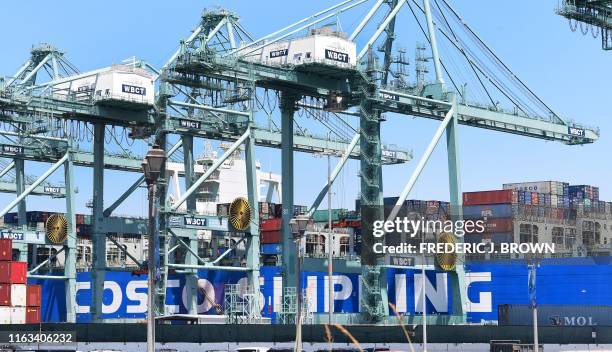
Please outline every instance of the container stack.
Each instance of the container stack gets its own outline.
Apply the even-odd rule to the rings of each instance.
[[[463,193],[463,211],[464,219],[476,221],[483,220],[485,229],[483,233],[467,233],[464,238],[465,242],[474,243],[492,242],[497,244],[502,243],[513,242],[513,222],[516,211],[516,204],[519,202],[518,197],[519,192],[512,189],[506,189],[502,190],[498,190],[474,192],[467,192]]]
[[[599,188],[594,186],[586,185],[575,185],[569,187],[569,195],[572,206],[577,209],[580,214],[610,214],[611,206],[609,202],[601,201],[599,199]]]
[[[569,189],[570,187],[568,183],[556,181],[540,181],[536,182],[512,183],[503,185],[503,189],[509,189],[518,191],[517,204],[541,206],[552,208],[569,208],[570,204]]]
[[[264,265],[269,265],[274,266],[278,264],[279,255],[282,253],[282,235],[281,230],[282,222],[282,218],[273,218],[275,219],[262,220],[260,224],[260,238],[262,259]]]
[[[281,232],[282,220],[281,218],[273,218],[275,219],[262,220],[260,223],[260,240],[261,244],[275,244],[282,243],[282,236]]]
[[[282,217],[282,204],[277,204],[269,202],[259,202],[258,207],[259,220],[273,219]],[[217,216],[228,216],[230,203],[218,203],[217,206]],[[308,210],[308,206],[298,205],[294,205],[293,212],[293,216],[305,214]]]
[[[529,182],[504,184],[503,189],[511,189],[517,191],[517,200],[518,206],[517,215],[521,218],[527,220],[541,220],[546,219],[549,221],[561,223],[575,219],[575,213],[571,211],[572,206],[570,199],[569,191],[570,187],[568,183],[557,181],[540,181],[536,182]]]
[[[27,262],[12,261],[12,240],[8,239],[0,239],[0,324],[15,324],[40,323],[41,287],[37,285],[26,285],[27,273]]]
[[[28,227],[37,231],[44,231],[47,218],[56,212],[36,211],[28,211],[26,214],[26,224]],[[91,215],[81,214],[75,214],[76,228],[77,235],[91,235]],[[7,213],[2,220],[5,225],[18,225],[18,213]]]

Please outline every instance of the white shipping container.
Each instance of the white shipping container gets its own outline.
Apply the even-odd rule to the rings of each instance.
[[[0,325],[9,324],[11,323],[11,307],[4,306],[0,306]]]
[[[515,183],[503,184],[503,189],[512,189],[518,191],[526,191],[531,192],[551,194],[562,195],[563,193],[563,187],[561,182],[555,181],[539,181],[537,182],[529,182]],[[558,186],[560,183],[560,187]]]
[[[11,307],[10,310],[10,323],[13,324],[25,324],[26,322],[26,307]]]
[[[551,206],[553,207],[557,207],[558,203],[558,196],[556,195],[551,195]]]
[[[113,65],[113,66],[77,75],[73,77],[67,77],[53,87],[54,91],[54,97],[61,99],[81,101],[114,101],[127,101],[144,104],[153,105],[154,101],[154,85],[153,76],[145,70],[141,68],[128,65]]]
[[[26,284],[11,284],[11,306],[16,307],[25,307],[26,305]]]

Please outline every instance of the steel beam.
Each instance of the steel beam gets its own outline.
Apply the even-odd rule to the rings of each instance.
[[[378,38],[382,32],[386,29],[389,24],[395,17],[404,4],[406,4],[406,0],[399,0],[397,4],[388,15],[385,19],[382,24],[380,24],[375,33],[371,36],[357,56],[357,60],[360,60],[370,49],[373,44]]]
[[[0,212],[0,217],[4,216],[7,213],[17,205],[28,195],[45,180],[67,160],[69,154],[65,154],[64,156],[34,182],[19,195],[6,207]]]
[[[29,195],[44,196],[49,196],[55,198],[65,198],[65,187],[51,186],[59,188],[59,192],[55,192],[53,193],[46,190],[44,185],[38,185]],[[19,194],[17,185],[15,183],[0,181],[0,192],[7,193]]]
[[[427,148],[412,174],[408,182],[400,194],[395,205],[388,215],[387,220],[394,220],[421,173],[439,141],[446,128],[453,119],[456,110],[453,107],[446,115],[446,116],[434,134]]]
[[[14,159],[16,179],[16,194],[18,195],[22,194],[25,190],[25,171],[24,166],[25,162],[21,159]],[[27,226],[26,211],[26,203],[25,198],[18,203],[18,224],[21,228]]]
[[[350,155],[355,148],[358,143],[360,138],[360,134],[358,132],[353,138],[333,171],[330,176],[330,182],[326,182],[322,189],[311,206],[307,214],[308,217],[312,217],[312,216],[319,206],[325,196],[328,192],[330,187],[334,182],[340,172],[346,163]]]
[[[193,183],[191,187],[187,189],[183,195],[168,209],[172,212],[177,210],[183,202],[184,203],[190,195],[195,192],[208,177],[231,155],[246,140],[250,134],[251,131],[250,128],[236,141],[230,147],[220,158],[215,161],[211,167],[207,169],[205,173],[201,176]]]
[[[194,182],[194,168],[193,145],[193,136],[187,135],[181,135],[183,150],[184,176],[186,190],[190,189]],[[186,305],[189,314],[198,314],[197,310],[198,286],[198,277],[196,269],[186,269],[186,289],[189,293]],[[198,243],[197,234],[194,236],[189,236],[185,245],[188,251],[185,258],[185,264],[190,265],[194,265],[198,263],[199,256],[197,255]],[[187,213],[196,213],[196,199],[195,194],[191,194],[186,201]],[[175,238],[179,239],[175,234]],[[170,230],[169,232],[174,235]]]
[[[385,1],[386,0],[378,0],[363,19],[352,33],[349,38],[350,41],[354,41],[358,34],[362,31],[365,26],[370,20],[376,12]]]
[[[380,136],[380,110],[374,109],[371,99],[372,87],[364,85],[360,89],[363,95],[359,104],[360,120],[360,183],[361,193],[360,198],[362,233],[361,262],[362,266],[361,293],[360,308],[364,321],[370,323],[377,323],[383,319],[388,311],[386,288],[385,281],[383,277],[384,273],[380,267],[380,256],[374,252],[373,247],[376,240],[373,235],[373,225],[375,221],[382,220],[383,216],[382,199],[381,193],[382,189],[382,156]],[[368,77],[372,80],[372,59],[368,58]]]
[[[455,222],[463,219],[462,194],[458,136],[458,115],[456,105],[456,97],[453,93],[453,100],[454,106],[451,119],[446,128],[446,136],[450,201],[450,211],[451,219]],[[459,304],[453,304],[453,315],[462,316],[465,323],[466,315],[467,289],[465,283],[465,274],[463,265],[457,265],[455,271],[451,274],[456,277],[451,282],[451,290],[453,302],[457,302]],[[457,262],[461,264],[465,263],[464,257],[464,253],[457,253]],[[459,243],[463,242],[465,238],[456,236],[455,240]]]
[[[39,70],[45,65],[47,61],[51,58],[52,54],[47,54],[47,55],[44,59],[40,61],[38,65],[24,77],[21,83],[23,83],[22,84],[27,82],[36,75]]]
[[[103,227],[104,217],[103,213],[104,179],[104,149],[105,127],[104,123],[99,122],[94,124],[93,153],[93,198],[92,221],[92,257],[93,265],[91,274],[92,276],[92,302],[91,306],[92,318],[93,322],[100,322],[102,319],[102,301],[104,288],[106,261],[106,235]]]
[[[296,250],[290,226],[290,221],[293,217],[294,207],[294,143],[293,139],[294,133],[294,114],[297,109],[295,104],[300,98],[289,93],[282,92],[280,99],[281,123],[281,167],[282,189],[281,195],[282,201],[282,229],[281,229],[283,245],[282,252],[283,276],[283,287],[295,286],[296,278]]]
[[[67,227],[68,237],[63,247],[66,251],[64,268],[66,300],[66,322],[71,323],[76,323],[76,246],[77,238],[76,223],[75,192],[76,186],[74,182],[73,163],[73,154],[70,150],[68,153],[69,157],[64,164],[64,174],[66,198],[66,218],[68,223]]]
[[[105,209],[103,213],[104,217],[109,217],[116,208],[118,207],[144,182],[144,175],[141,175],[115,202]],[[170,158],[182,145],[182,140],[179,140],[167,153],[167,158]]]
[[[425,16],[426,18],[430,43],[432,52],[437,83],[444,85],[445,84],[441,67],[441,64],[437,45],[436,34],[436,30],[432,18],[429,0],[423,0]]]
[[[8,164],[7,164],[5,168],[0,171],[0,178],[2,177],[11,170],[15,167],[15,163],[16,162],[12,161]]]
[[[188,45],[200,34],[202,30],[202,26],[198,26],[193,30],[191,35],[185,40],[185,44]],[[159,70],[163,72],[180,54],[180,49],[176,51],[175,51],[162,67],[162,68]]]
[[[32,63],[32,61],[31,60],[27,60],[20,68],[17,72],[6,84],[5,88],[10,86],[15,80],[19,78]]]
[[[247,275],[249,285],[255,292],[259,292],[260,284],[259,280],[260,274],[260,235],[259,203],[259,185],[257,175],[256,163],[255,144],[253,136],[253,132],[250,128],[250,134],[245,143],[246,170],[248,199],[252,212],[252,218],[247,236],[246,251],[247,259],[247,267],[250,269]],[[252,106],[250,110],[251,114],[249,118],[251,123],[254,121]],[[249,312],[254,316],[258,316],[261,311]]]

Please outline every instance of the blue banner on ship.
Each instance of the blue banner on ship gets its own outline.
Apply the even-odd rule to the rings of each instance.
[[[466,275],[463,284],[467,289],[466,307],[469,321],[497,320],[497,307],[501,304],[529,304],[528,265],[518,262],[490,263],[473,263],[465,266]],[[612,305],[612,291],[608,289],[612,283],[612,268],[609,257],[600,263],[542,264],[538,269],[538,304],[563,304]],[[106,272],[103,302],[103,318],[108,319],[144,319],[146,311],[147,285],[145,275],[133,275],[129,272]],[[420,270],[402,269],[389,269],[386,274],[389,302],[395,304],[397,311],[406,314],[419,314],[422,310],[422,276]],[[217,314],[214,304],[223,304],[225,284],[247,284],[245,273],[201,270],[199,274],[198,314]],[[451,314],[453,310],[453,285],[458,284],[455,273],[428,271],[425,279],[426,307],[428,314]],[[335,312],[358,313],[360,300],[359,275],[355,273],[335,273],[333,277],[334,293],[332,299]],[[281,306],[282,283],[280,267],[261,267],[261,286],[260,305],[263,315],[274,319]],[[30,280],[29,282],[43,285],[42,320],[48,322],[65,321],[65,293],[63,280]],[[329,304],[328,289],[329,282],[326,272],[303,272],[302,284],[308,295],[307,303],[309,311],[321,313],[328,311]],[[87,271],[77,275],[76,310],[78,322],[91,322],[91,277]],[[169,277],[166,295],[166,305],[169,312],[186,313],[187,296],[184,276],[175,275]]]

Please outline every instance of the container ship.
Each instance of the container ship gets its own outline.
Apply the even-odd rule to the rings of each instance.
[[[612,308],[611,277],[612,203],[599,200],[599,188],[586,185],[573,186],[563,182],[547,181],[505,184],[498,190],[467,192],[463,195],[464,219],[482,220],[486,223],[484,233],[466,233],[464,241],[468,243],[485,243],[497,249],[504,243],[553,243],[556,252],[542,255],[496,253],[466,255],[464,285],[467,292],[467,322],[474,324],[530,324],[530,315],[525,313],[529,303],[528,281],[529,265],[537,261],[537,304],[546,307],[540,317],[542,325],[610,325]],[[328,312],[327,275],[324,264],[330,249],[334,260],[334,311],[336,315],[357,313],[359,309],[361,268],[359,262],[361,225],[359,211],[346,209],[324,209],[312,213],[313,226],[307,231],[301,244],[305,257],[301,280],[307,296],[307,315]],[[0,305],[9,313],[14,310],[15,322],[61,322],[66,320],[64,282],[60,280],[25,279],[25,273],[59,251],[61,247],[21,243],[24,239],[12,230],[1,232],[4,255],[0,264]],[[145,258],[148,245],[144,232],[144,219],[133,218],[135,232],[112,233],[115,242],[128,250],[120,251],[114,243],[107,243],[107,250],[103,318],[109,321],[137,321],[145,319],[146,309],[147,276],[135,262]],[[280,322],[282,309],[282,266],[281,205],[272,202],[281,182],[280,176],[264,171],[258,166],[259,185],[266,197],[259,203],[262,284],[258,303],[263,317],[273,323]],[[420,298],[421,270],[401,268],[415,264],[414,256],[388,253],[385,257],[388,298],[398,311],[409,319],[423,312]],[[238,151],[197,193],[198,213],[227,216],[230,199],[246,194],[246,189],[233,186],[232,179],[239,179],[245,171],[243,159]],[[91,262],[90,215],[77,215],[77,271],[76,304],[77,322],[91,322]],[[242,272],[199,270],[198,314],[204,316],[224,316],[224,299],[228,285],[245,285],[247,276]],[[455,304],[450,289],[456,277],[442,271],[431,270],[426,272],[427,311],[432,323],[446,324]],[[202,230],[198,234],[198,255],[211,261],[235,244],[235,249],[223,259],[224,265],[244,266],[246,259],[245,247],[232,232]],[[403,208],[406,215],[425,219],[441,220],[449,218],[449,202],[427,200],[407,200]],[[166,311],[175,314],[187,314],[185,276],[170,271],[166,296]],[[32,211],[27,213],[27,226],[42,231],[50,212]],[[49,274],[61,271],[64,256],[60,253],[38,270]],[[208,146],[203,156],[196,161],[196,172],[202,173],[216,158]],[[3,226],[15,225],[18,221],[16,213],[8,213],[3,220]],[[170,162],[168,169],[170,178],[182,171]],[[307,206],[294,206],[294,215],[307,213]],[[384,198],[385,205],[395,205],[397,197]],[[425,233],[426,240],[434,241],[439,233]],[[187,251],[178,249],[175,256],[185,256]],[[333,248],[326,248],[331,232]],[[181,195],[171,192],[170,199]],[[328,229],[330,213],[332,229]],[[433,258],[425,258],[425,262],[433,262]],[[28,304],[22,297],[31,297]]]

